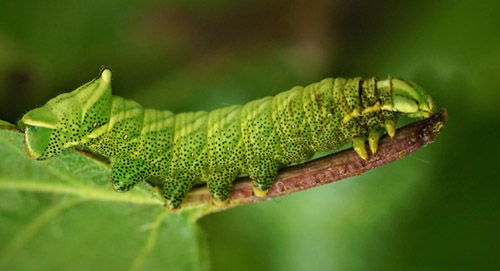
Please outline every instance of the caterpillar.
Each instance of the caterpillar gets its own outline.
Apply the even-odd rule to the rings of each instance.
[[[19,122],[19,126],[25,131],[25,144],[29,155],[35,159],[47,159],[68,148],[79,147],[108,158],[111,164],[111,183],[115,191],[121,192],[131,190],[137,183],[153,178],[161,178],[161,189],[167,207],[173,210],[179,207],[183,199],[195,182],[206,182],[214,204],[221,205],[227,203],[235,179],[241,174],[248,174],[253,181],[254,195],[265,196],[280,168],[294,162],[306,161],[316,152],[336,149],[349,142],[353,142],[353,148],[362,159],[367,159],[366,140],[373,155],[377,152],[378,139],[385,131],[393,138],[397,119],[403,115],[415,118],[427,118],[434,110],[434,100],[420,87],[409,80],[390,76],[385,80],[354,78],[328,78],[304,87],[298,86],[274,96],[252,101],[244,105],[233,105],[208,112],[202,111],[175,114],[169,111],[146,109],[136,102],[112,95],[111,80],[112,74],[109,69],[104,69],[97,78],[71,92],[62,94],[50,100],[44,105],[25,114]]]

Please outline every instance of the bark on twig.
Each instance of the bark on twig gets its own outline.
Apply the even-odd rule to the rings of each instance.
[[[362,159],[351,149],[343,151],[315,160],[306,163],[281,170],[274,183],[265,197],[256,197],[253,193],[251,180],[247,178],[237,179],[228,205],[221,207],[214,207],[213,212],[249,203],[256,202],[308,189],[364,173],[369,170],[386,164],[401,158],[434,141],[448,120],[448,114],[445,108],[431,117],[408,125],[399,129],[395,137],[391,139],[386,135],[379,140],[379,149],[376,155],[371,155],[367,161]],[[188,194],[182,205],[183,209],[212,202],[207,188],[203,185],[195,188]]]
[[[367,161],[362,159],[351,149],[346,150],[315,160],[299,165],[286,168],[281,170],[274,183],[265,197],[257,197],[253,194],[252,181],[248,178],[241,178],[236,181],[228,204],[221,207],[211,205],[211,196],[205,184],[196,187],[190,191],[180,207],[186,209],[198,206],[208,206],[208,212],[218,211],[249,203],[256,202],[293,193],[361,174],[369,170],[386,164],[401,158],[434,141],[448,120],[448,114],[445,108],[431,117],[408,125],[399,129],[395,137],[391,139],[387,135],[380,138],[378,151],[376,155],[371,155]],[[14,125],[0,121],[0,128],[12,130],[20,132]],[[95,155],[83,153],[97,159]]]

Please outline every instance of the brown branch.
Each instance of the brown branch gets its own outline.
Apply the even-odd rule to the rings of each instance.
[[[265,197],[256,197],[253,193],[251,180],[247,178],[240,179],[236,182],[228,204],[222,207],[213,206],[212,211],[217,211],[281,196],[337,181],[342,179],[361,174],[369,170],[389,163],[405,156],[434,141],[448,120],[448,114],[445,108],[431,117],[408,125],[398,130],[395,137],[391,139],[387,135],[380,139],[377,155],[371,155],[367,161],[363,160],[351,149],[343,151],[303,164],[281,170],[274,183]],[[212,200],[206,186],[201,186],[193,189],[187,196],[182,205],[183,209],[196,206],[209,204]]]
[[[363,160],[351,149],[343,151],[312,161],[299,165],[282,169],[265,197],[257,197],[253,194],[252,183],[249,178],[242,178],[237,180],[231,195],[229,204],[222,207],[211,205],[211,197],[206,185],[200,185],[189,192],[181,207],[187,209],[198,206],[208,206],[208,212],[218,211],[249,203],[256,202],[293,193],[361,174],[369,170],[386,164],[404,157],[425,145],[433,142],[444,126],[448,118],[447,110],[443,109],[430,118],[419,121],[398,129],[395,137],[391,139],[387,136],[382,137],[379,142],[379,149],[376,155],[371,155],[367,161]],[[20,132],[14,125],[0,121],[0,129],[7,129]],[[99,159],[94,155],[82,152],[95,159]]]

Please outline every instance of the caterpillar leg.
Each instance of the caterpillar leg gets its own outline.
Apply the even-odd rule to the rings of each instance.
[[[262,176],[255,179],[254,178],[253,186],[253,190],[254,194],[258,197],[263,197],[267,195],[268,191],[272,184],[275,178],[275,176]]]
[[[274,161],[263,161],[257,165],[257,168],[249,169],[250,174],[250,178],[253,179],[253,188],[254,194],[258,197],[264,197],[273,183],[277,174],[279,167],[279,163]],[[252,174],[253,171],[257,174]]]
[[[352,138],[353,148],[355,151],[362,159],[367,160],[368,158],[368,154],[366,150],[365,144],[366,140],[367,129],[362,123],[359,117],[349,119],[344,125],[344,128],[350,138]]]
[[[149,177],[149,171],[144,161],[138,159],[126,158],[118,158],[112,162],[111,177],[111,182],[114,190],[118,192],[123,192],[128,191],[134,187],[138,183],[144,180]]]
[[[165,199],[167,208],[172,211],[178,208],[182,202],[186,195],[188,191],[192,188],[194,181],[194,177],[189,174],[180,174],[172,178],[167,177],[166,181],[163,187],[163,195]]]
[[[396,121],[391,119],[386,119],[384,123],[384,126],[386,130],[388,135],[392,138],[395,136],[396,125]]]
[[[369,135],[368,138],[369,146],[372,153],[372,154],[376,154],[378,147],[378,141],[382,134],[378,129],[370,129]]]
[[[363,137],[359,136],[353,139],[353,147],[356,152],[362,159],[367,160],[368,158],[368,154],[365,147],[365,140]]]
[[[218,206],[223,206],[228,203],[229,197],[233,187],[233,182],[237,176],[236,171],[229,171],[225,170],[227,171],[217,172],[213,173],[209,178],[207,185],[209,190],[211,194],[213,203]]]
[[[379,128],[370,128],[369,130],[368,141],[369,147],[372,154],[376,154],[378,149],[378,145],[379,139],[383,133],[381,129]],[[367,160],[368,158],[368,154],[365,147],[365,143],[366,139],[365,136],[356,136],[353,140],[353,147],[356,152],[362,159]]]

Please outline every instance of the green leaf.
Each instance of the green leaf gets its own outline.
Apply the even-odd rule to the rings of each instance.
[[[37,161],[28,157],[23,145],[23,134],[12,130],[8,123],[2,122],[0,127],[9,129],[0,131],[0,270],[105,270],[109,269],[126,270],[208,270],[208,261],[199,227],[194,221],[205,212],[203,207],[196,207],[173,213],[166,212],[162,202],[147,184],[141,184],[132,191],[125,193],[115,193],[109,183],[109,170],[104,164],[71,150],[64,152],[49,160]]]

